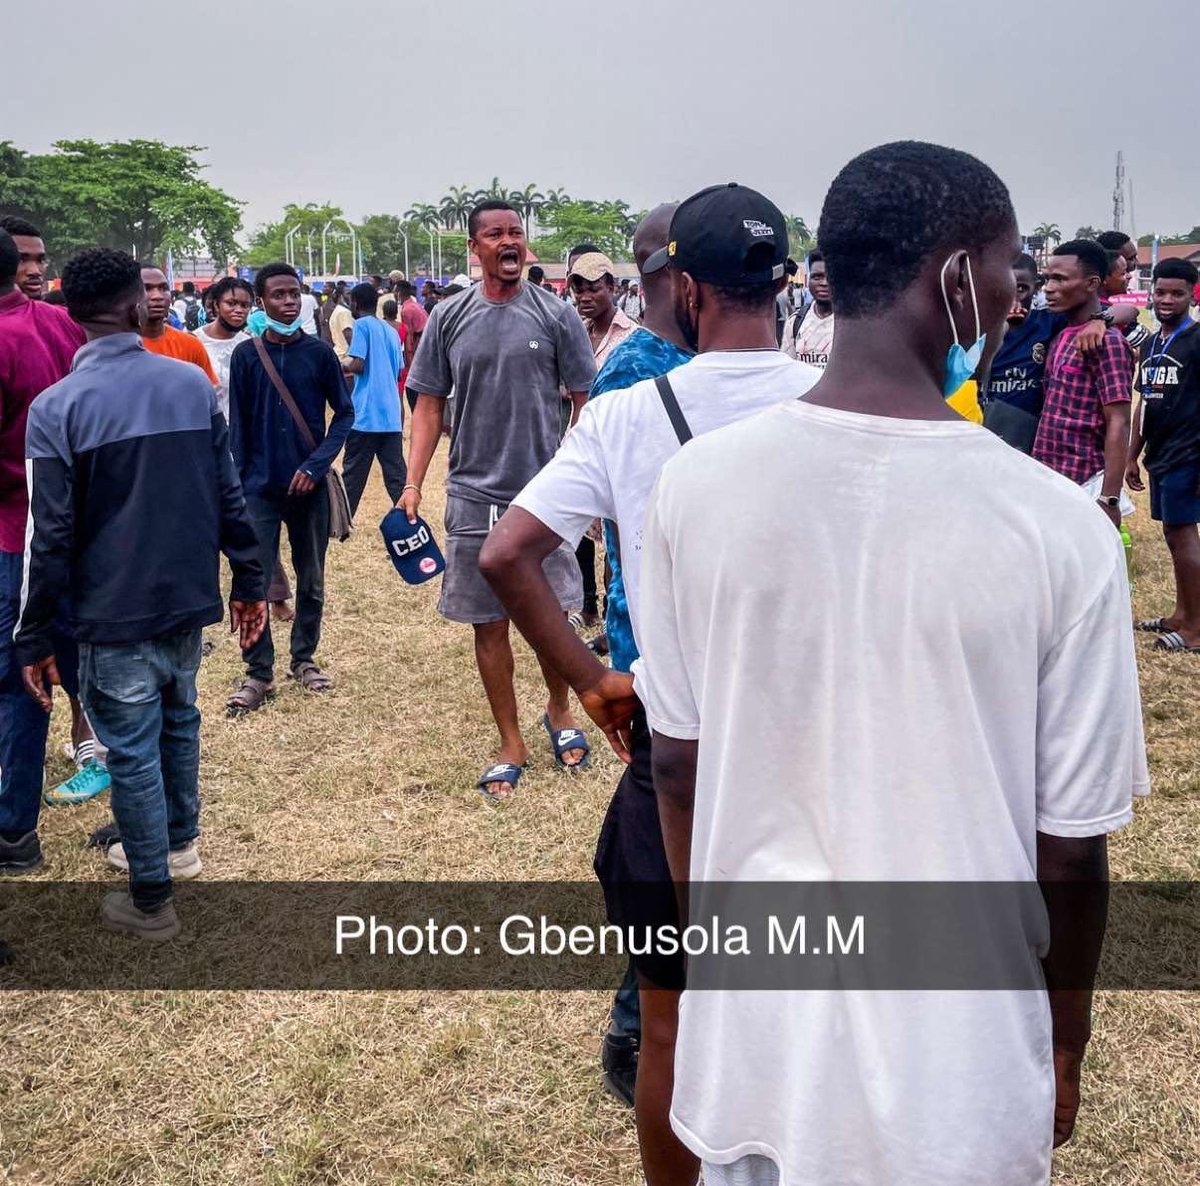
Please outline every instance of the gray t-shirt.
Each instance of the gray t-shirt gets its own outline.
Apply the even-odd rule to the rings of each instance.
[[[588,391],[595,373],[591,342],[576,311],[545,291],[523,282],[517,296],[506,303],[487,300],[480,284],[436,306],[422,336],[406,385],[418,392],[444,398],[454,393],[447,492],[479,502],[508,503],[554,455],[560,440],[561,391]]]

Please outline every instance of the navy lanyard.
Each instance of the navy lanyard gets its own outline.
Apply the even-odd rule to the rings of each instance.
[[[1151,343],[1150,356],[1148,365],[1152,368],[1156,368],[1161,361],[1165,357],[1176,337],[1190,328],[1195,324],[1186,314],[1184,321],[1170,336],[1163,344],[1161,328]],[[1156,343],[1162,346],[1156,353],[1154,347]]]

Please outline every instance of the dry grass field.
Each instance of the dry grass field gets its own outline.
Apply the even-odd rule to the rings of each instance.
[[[632,1115],[601,1092],[596,1067],[608,996],[600,993],[77,993],[0,994],[0,1182],[62,1186],[314,1186],[338,1183],[633,1186],[640,1181]],[[226,635],[202,670],[205,875],[217,879],[587,879],[599,825],[619,767],[607,751],[580,777],[555,771],[543,732],[536,663],[523,644],[518,653],[518,691],[535,758],[514,801],[496,809],[472,788],[490,753],[492,725],[474,673],[469,630],[444,623],[435,613],[436,585],[406,588],[392,571],[373,526],[387,501],[375,474],[353,540],[330,548],[325,636],[318,656],[337,678],[336,692],[321,700],[286,685],[273,705],[245,721],[226,720],[222,703],[239,670],[237,647]],[[1077,1138],[1057,1162],[1054,1186],[1183,1186],[1200,1182],[1200,1001],[1183,995],[1132,993],[1100,997]],[[1200,878],[1200,656],[1154,656],[1139,642],[1155,794],[1112,844],[1114,876],[1132,879]],[[107,798],[84,807],[44,812],[45,878],[120,884],[83,840],[108,815]],[[1135,607],[1141,615],[1170,611],[1170,572],[1162,539],[1143,512],[1133,520],[1138,571]],[[55,715],[51,777],[64,777],[65,704]],[[432,497],[425,510],[440,525],[440,499]]]

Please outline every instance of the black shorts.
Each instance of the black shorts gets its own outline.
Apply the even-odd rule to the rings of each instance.
[[[644,711],[639,705],[632,722],[631,764],[626,768],[604,820],[595,855],[594,868],[603,889],[609,922],[619,927],[636,928],[639,933],[646,927],[679,926],[678,904],[666,854],[652,778],[651,757],[651,737]],[[685,979],[685,959],[682,953],[670,956],[656,953],[631,957],[638,973],[661,988],[683,990]]]

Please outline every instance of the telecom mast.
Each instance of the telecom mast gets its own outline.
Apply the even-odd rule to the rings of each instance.
[[[1124,230],[1125,216],[1125,169],[1123,151],[1118,150],[1117,156],[1115,185],[1113,195],[1113,230],[1120,231]]]

